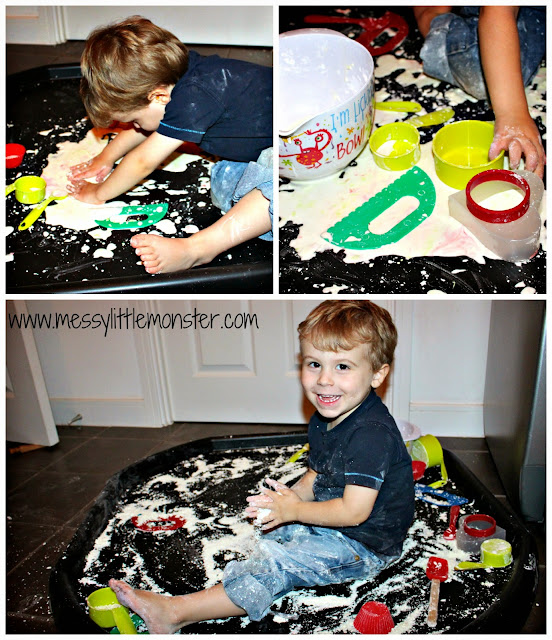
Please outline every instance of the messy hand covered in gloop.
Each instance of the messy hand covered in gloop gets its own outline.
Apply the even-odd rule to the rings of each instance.
[[[245,513],[248,518],[257,518],[260,509],[269,509],[269,512],[261,520],[261,529],[266,530],[271,529],[284,523],[293,521],[297,519],[295,509],[296,505],[302,501],[300,497],[294,491],[283,484],[267,477],[265,481],[273,490],[261,486],[261,495],[247,497],[247,500],[250,506],[245,509]]]
[[[533,172],[542,179],[544,174],[544,167],[546,160],[545,154],[540,135],[536,125],[530,116],[514,118],[511,115],[505,118],[496,116],[494,139],[489,151],[489,159],[491,160],[497,157],[501,150],[509,152],[510,169],[518,169],[522,155],[525,160],[525,169]]]

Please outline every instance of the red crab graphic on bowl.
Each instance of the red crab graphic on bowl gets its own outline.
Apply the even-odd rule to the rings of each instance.
[[[294,141],[299,148],[299,153],[281,155],[280,157],[296,157],[296,161],[300,164],[305,166],[309,169],[314,169],[322,166],[321,161],[324,155],[322,152],[331,142],[332,136],[328,130],[324,129],[313,131],[307,130],[303,135],[309,136],[307,140],[303,141],[298,136]],[[306,147],[306,144],[314,145]]]

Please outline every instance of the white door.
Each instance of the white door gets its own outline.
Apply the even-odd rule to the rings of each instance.
[[[52,413],[32,330],[27,328],[10,327],[10,317],[24,317],[28,312],[24,301],[7,301],[6,344],[6,439],[15,442],[51,446],[57,443],[59,439]]]
[[[190,322],[195,322],[197,330],[163,330],[161,337],[172,416],[175,421],[206,422],[245,422],[297,424],[307,422],[313,411],[312,406],[304,400],[298,377],[298,353],[297,326],[320,301],[314,300],[288,301],[233,301],[229,300],[184,302],[163,300],[158,302],[161,313],[188,313]],[[391,378],[385,390],[384,400],[395,417],[408,417],[409,389],[409,376]],[[401,364],[399,369],[410,370],[410,346],[408,336],[409,326],[397,326],[401,336],[401,349],[396,352]],[[411,314],[405,308],[409,303],[377,302],[389,309],[398,325],[407,324]],[[202,329],[199,314],[204,314]]]
[[[37,5],[33,6],[13,5],[6,7],[6,43],[11,44],[53,45],[62,43],[67,40],[65,32],[63,16],[63,8],[58,6]]]

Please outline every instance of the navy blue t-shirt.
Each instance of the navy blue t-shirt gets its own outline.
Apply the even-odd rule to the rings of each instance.
[[[198,144],[204,151],[228,160],[247,162],[256,161],[262,150],[273,145],[273,105],[272,68],[233,59],[223,59],[215,55],[204,57],[193,51],[189,51],[189,68],[172,90],[171,99],[166,108],[164,117],[156,131],[162,135]]]
[[[375,553],[389,556],[400,555],[403,541],[412,522],[414,514],[414,488],[411,458],[407,451],[398,427],[381,400],[373,390],[358,408],[335,427],[328,431],[328,424],[317,411],[309,422],[308,438],[310,447],[309,467],[318,473],[313,488],[316,502],[342,497],[347,484],[358,485],[378,490],[378,495],[371,514],[365,522],[357,526],[335,528],[346,535],[362,543]]]

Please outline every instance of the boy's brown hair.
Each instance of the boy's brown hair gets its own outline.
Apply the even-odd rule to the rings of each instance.
[[[175,85],[188,68],[188,49],[175,35],[140,16],[132,16],[120,22],[93,30],[87,40],[81,60],[82,79],[80,91],[87,113],[95,126],[107,127],[113,122],[113,113],[128,113],[148,106],[150,93],[160,86]]]
[[[398,338],[396,328],[388,311],[369,301],[353,301],[326,301],[317,306],[298,327],[300,341],[310,341],[315,348],[321,351],[347,351],[365,343],[369,349],[369,356],[373,372],[379,371],[384,364],[391,365]]]

